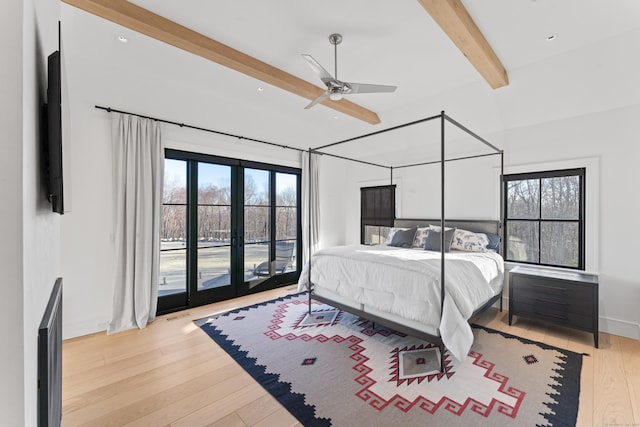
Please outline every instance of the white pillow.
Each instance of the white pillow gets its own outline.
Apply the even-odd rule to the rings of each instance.
[[[456,229],[451,246],[452,251],[453,250],[476,252],[485,252],[489,243],[489,240],[487,235],[483,233],[476,233],[461,229]]]
[[[441,226],[439,225],[435,225],[431,224],[430,223],[429,228],[439,232],[441,230]],[[453,228],[451,227],[445,227],[445,231],[451,230]]]

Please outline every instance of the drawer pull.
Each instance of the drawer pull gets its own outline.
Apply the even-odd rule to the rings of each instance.
[[[555,300],[542,298],[535,298],[536,301],[555,304],[560,305],[569,305],[569,303],[567,302],[560,302]]]
[[[561,287],[552,286],[539,284],[534,284],[533,286],[550,289],[558,291],[561,291],[566,292],[567,290],[567,288]]]
[[[538,315],[543,316],[555,318],[563,320],[568,320],[567,316],[551,314],[549,313],[542,313],[534,310],[534,313]]]

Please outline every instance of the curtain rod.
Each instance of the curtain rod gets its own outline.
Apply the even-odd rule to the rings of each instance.
[[[178,126],[221,135],[249,141],[256,142],[272,146],[304,152],[307,150],[262,140],[242,136],[224,132],[214,130],[192,125],[167,120],[119,110],[103,106],[95,105],[95,108],[104,110],[110,113],[113,112],[135,116],[160,122]]]

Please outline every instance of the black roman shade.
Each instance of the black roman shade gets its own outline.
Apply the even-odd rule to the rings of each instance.
[[[382,226],[391,227],[394,225],[395,215],[395,185],[386,185],[388,186],[365,187],[361,188],[361,221],[362,225]]]

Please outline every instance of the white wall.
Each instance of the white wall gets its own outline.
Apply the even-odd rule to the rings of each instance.
[[[7,425],[19,426],[24,424],[24,354],[23,303],[22,208],[22,142],[23,138],[22,119],[22,44],[20,43],[23,24],[23,5],[21,0],[7,0],[0,7],[0,50],[4,58],[0,73],[1,90],[0,105],[0,127],[3,133],[3,153],[0,157],[0,174],[3,184],[0,188],[0,195],[3,202],[0,206],[0,233],[3,237],[4,244],[0,248],[0,257],[4,279],[3,296],[0,300],[0,335],[4,343],[0,348],[0,379],[0,412]]]
[[[0,127],[3,131],[3,154],[0,159],[0,169],[3,181],[0,232],[4,240],[0,255],[5,285],[0,307],[3,343],[0,358],[3,362],[0,368],[0,410],[3,425],[33,426],[37,425],[37,330],[56,277],[59,273],[59,218],[50,212],[51,208],[46,199],[41,173],[39,117],[46,86],[46,54],[57,46],[58,7],[56,2],[8,0],[1,4],[0,44],[4,59],[0,72],[2,87],[2,106],[0,110]]]
[[[63,296],[63,339],[86,334],[105,329],[111,313],[114,275],[113,236],[111,152],[109,142],[110,130],[107,114],[95,109],[90,105],[80,105],[72,95],[70,99],[71,143],[71,161],[74,173],[71,180],[66,180],[65,185],[70,185],[74,200],[73,211],[62,216],[62,251],[61,268],[65,283],[65,292]]]
[[[499,203],[499,188],[495,172],[499,170],[500,160],[499,155],[471,160],[462,160],[458,162],[447,162],[445,168],[446,185],[445,190],[445,216],[451,219],[495,219],[500,217],[495,208]],[[426,218],[435,219],[440,218],[441,201],[440,176],[440,164],[435,164],[393,170],[393,182],[396,186],[396,217],[401,218]],[[342,169],[348,171],[348,182],[334,181],[334,185],[324,190],[340,194],[346,206],[346,212],[327,212],[331,216],[324,220],[337,223],[339,214],[344,216],[339,220],[344,223],[345,233],[340,241],[343,244],[360,243],[360,188],[364,187],[390,184],[390,171],[387,169],[340,160]]]

